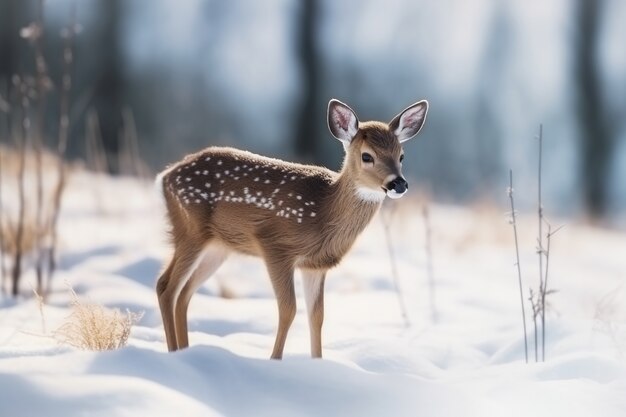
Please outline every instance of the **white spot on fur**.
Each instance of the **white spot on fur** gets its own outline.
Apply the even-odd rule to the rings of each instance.
[[[296,197],[299,201],[300,199],[301,201],[302,197],[301,195],[297,195]]]
[[[269,184],[270,183],[270,179],[269,181],[268,179],[264,181],[265,184]]]
[[[204,170],[203,173],[204,175],[208,175],[209,171],[208,173],[208,170]]]
[[[316,215],[316,213],[315,212],[311,212],[310,215],[311,217],[315,217]]]
[[[216,173],[215,175],[216,176],[214,177],[219,179],[221,176],[221,174],[220,173]]]
[[[211,184],[207,182],[206,184],[205,182],[205,187],[208,188],[212,187],[211,186]]]
[[[255,177],[254,180],[256,182],[260,181],[259,180],[259,177]]]
[[[218,160],[217,163],[217,165],[222,165],[223,161],[222,163],[222,160]]]
[[[190,182],[191,180],[191,178],[190,177],[186,177],[185,180],[186,182]]]

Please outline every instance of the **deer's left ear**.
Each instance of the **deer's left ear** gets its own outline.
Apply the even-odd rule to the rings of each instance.
[[[400,143],[407,141],[416,135],[420,130],[423,125],[428,109],[428,103],[426,100],[422,100],[408,107],[392,119],[389,125],[390,130],[396,135]]]

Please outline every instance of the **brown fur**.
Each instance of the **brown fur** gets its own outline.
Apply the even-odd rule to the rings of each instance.
[[[169,219],[174,253],[172,260],[158,281],[157,290],[169,349],[174,350],[188,346],[186,314],[189,300],[199,285],[215,271],[231,251],[262,257],[265,261],[278,302],[279,314],[279,327],[272,358],[281,358],[288,330],[296,312],[293,276],[295,268],[302,268],[304,279],[308,279],[305,293],[307,300],[311,330],[311,352],[314,357],[321,357],[321,328],[323,320],[323,287],[326,271],[337,265],[378,210],[384,196],[384,182],[390,175],[401,176],[400,156],[403,150],[390,125],[378,122],[366,122],[361,125],[347,148],[342,171],[337,173],[322,167],[290,163],[231,148],[211,147],[186,157],[160,174]],[[377,163],[367,167],[361,161],[361,152],[368,152],[376,156]],[[377,194],[375,198],[365,200],[357,191],[358,186]]]

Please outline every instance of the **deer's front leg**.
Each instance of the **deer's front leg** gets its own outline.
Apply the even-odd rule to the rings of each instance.
[[[324,286],[326,270],[302,270],[304,292],[308,315],[310,331],[311,357],[316,358],[322,358],[322,351],[321,332],[324,316]]]
[[[271,357],[273,359],[281,359],[283,354],[284,347],[287,335],[296,313],[296,303],[293,278],[294,276],[294,268],[291,262],[270,259],[266,259],[267,266],[270,277],[278,305],[279,320],[277,333],[274,348]]]

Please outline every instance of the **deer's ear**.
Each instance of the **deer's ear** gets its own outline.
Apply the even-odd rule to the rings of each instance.
[[[328,126],[334,137],[341,141],[346,145],[350,143],[356,134],[358,130],[359,121],[354,111],[347,105],[336,99],[331,99],[328,105]]]
[[[408,107],[396,116],[393,119],[389,124],[389,128],[397,137],[400,143],[407,141],[416,135],[420,130],[423,125],[428,109],[428,103],[426,100],[422,100]]]

